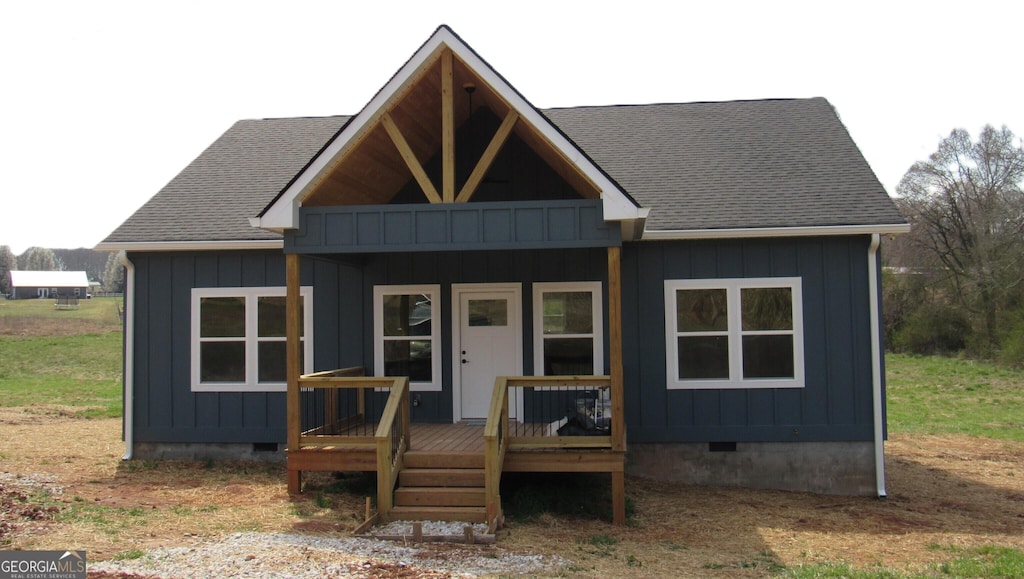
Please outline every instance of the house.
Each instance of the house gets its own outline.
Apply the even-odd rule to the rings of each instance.
[[[442,25],[355,116],[239,121],[97,247],[118,252],[127,268],[125,406],[126,457],[278,456],[287,448],[290,491],[299,491],[305,470],[378,470],[378,505],[385,516],[466,517],[501,523],[498,487],[502,471],[592,471],[611,475],[616,521],[624,518],[624,473],[713,484],[884,496],[885,391],[880,327],[879,236],[908,231],[904,221],[829,104],[824,98],[537,109],[449,28]]]
[[[86,272],[82,271],[17,271],[11,270],[10,275],[12,291],[10,299],[49,298],[86,298],[88,294],[89,283]]]

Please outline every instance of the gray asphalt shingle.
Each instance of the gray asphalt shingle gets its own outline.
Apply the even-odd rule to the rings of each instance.
[[[643,207],[651,208],[647,230],[686,230],[898,224],[904,221],[828,102],[822,98],[806,99],[583,107],[541,111]],[[248,218],[258,215],[350,118],[338,117],[253,120],[239,121],[113,233],[103,243],[174,241],[230,241],[280,238],[276,234],[250,227]]]

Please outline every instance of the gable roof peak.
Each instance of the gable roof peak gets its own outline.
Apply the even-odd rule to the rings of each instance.
[[[588,182],[602,199],[605,220],[624,220],[643,219],[647,213],[569,138],[487,63],[447,25],[442,24],[435,31],[361,110],[341,129],[309,164],[250,222],[255,227],[279,231],[298,227],[298,208],[328,174],[388,115],[390,110],[423,76],[442,56],[445,49],[479,82],[485,84],[490,92],[522,121]]]

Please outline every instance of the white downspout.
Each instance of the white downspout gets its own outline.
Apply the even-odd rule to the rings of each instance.
[[[879,312],[879,294],[877,262],[877,254],[880,243],[880,235],[876,233],[872,235],[868,250],[868,277],[872,366],[874,441],[874,446],[876,477],[876,489],[878,497],[886,497],[884,461],[884,430],[881,358],[882,353],[881,346]]]
[[[119,261],[126,269],[124,293],[125,299],[124,322],[124,371],[123,375],[124,395],[124,432],[125,452],[121,460],[131,460],[133,456],[134,437],[133,432],[134,352],[134,301],[135,269],[134,265],[128,258],[125,250],[121,250],[117,255]]]

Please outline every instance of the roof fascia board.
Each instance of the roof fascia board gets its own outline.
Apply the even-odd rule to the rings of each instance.
[[[765,228],[708,229],[700,230],[644,230],[641,240],[647,241],[670,240],[761,238],[862,235],[874,234],[889,235],[904,234],[910,232],[910,224],[897,224],[834,226],[787,227]]]
[[[385,106],[408,82],[417,77],[424,67],[430,64],[443,47],[447,47],[485,82],[545,138],[597,185],[601,192],[605,220],[635,219],[640,217],[640,208],[586,156],[496,72],[446,26],[441,26],[417,51],[360,112],[342,130],[330,145],[321,152],[292,183],[259,217],[251,218],[250,223],[255,227],[274,230],[298,228],[299,218],[298,211],[299,201],[337,157],[357,142],[362,131],[369,129],[385,110]]]
[[[299,219],[298,211],[299,201],[336,159],[359,140],[358,136],[365,130],[372,128],[372,123],[386,111],[385,106],[394,94],[398,93],[407,82],[416,77],[423,67],[432,62],[442,44],[441,39],[442,28],[428,40],[370,101],[359,114],[355,115],[327,147],[322,150],[319,154],[272,204],[265,211],[261,216],[249,219],[254,227],[277,230],[297,228]]]
[[[232,240],[230,241],[184,241],[162,242],[101,242],[92,249],[99,251],[119,251],[123,250],[129,252],[151,251],[155,252],[166,251],[220,251],[243,250],[272,249],[283,249],[283,240]]]

